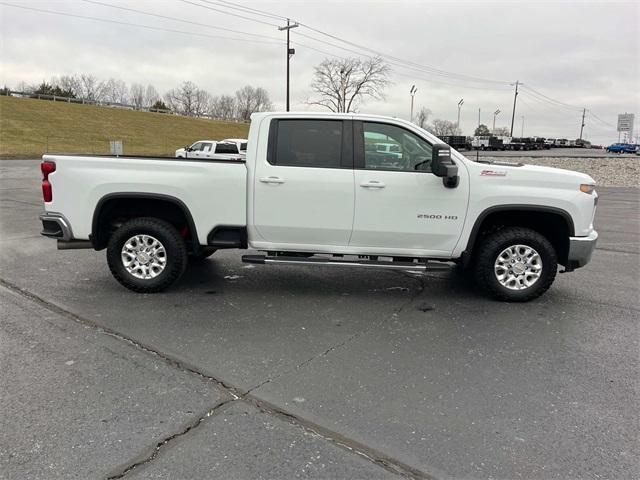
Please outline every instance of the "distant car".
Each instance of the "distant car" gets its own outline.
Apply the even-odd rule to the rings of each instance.
[[[606,150],[610,153],[621,153],[619,154],[628,153],[635,153],[639,147],[637,145],[625,143],[615,143],[608,146]]]
[[[244,156],[246,155],[248,141],[247,139],[233,138],[229,138],[231,139],[226,139],[222,140],[222,142],[227,143],[231,143],[236,144],[237,147],[240,154]]]
[[[397,158],[402,158],[402,153],[400,144],[395,143],[375,143],[376,152],[381,153],[388,154]]]
[[[182,158],[209,159],[218,160],[243,160],[243,155],[241,155],[237,144],[231,142],[207,140],[202,140],[196,142],[189,146],[186,146],[175,151],[175,158]]]

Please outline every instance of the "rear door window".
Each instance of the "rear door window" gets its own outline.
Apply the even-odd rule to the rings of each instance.
[[[238,149],[236,144],[228,143],[218,143],[216,146],[215,153],[218,154],[239,154]]]
[[[341,168],[342,155],[343,122],[339,120],[308,120],[287,119],[278,121],[275,143],[275,151],[269,162],[275,165],[284,166],[327,168]]]

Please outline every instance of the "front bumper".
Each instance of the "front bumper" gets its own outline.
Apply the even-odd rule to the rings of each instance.
[[[570,237],[570,241],[568,257],[568,261],[566,266],[567,272],[584,266],[589,262],[597,244],[598,234],[594,229],[590,234],[584,237]]]
[[[52,212],[43,212],[39,217],[42,223],[43,227],[41,234],[48,237],[58,239],[67,242],[72,240],[73,236],[70,224],[63,214]]]

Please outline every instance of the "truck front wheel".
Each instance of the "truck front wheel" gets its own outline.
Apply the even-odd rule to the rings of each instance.
[[[171,285],[183,274],[187,264],[187,250],[184,240],[174,226],[164,220],[148,217],[143,217],[127,221],[114,232],[109,241],[107,248],[107,261],[111,272],[118,282],[129,289],[141,293],[152,293],[162,291]]]
[[[506,227],[490,234],[483,238],[475,253],[474,273],[477,283],[494,297],[500,300],[522,302],[531,300],[543,294],[551,285],[555,278],[557,270],[557,256],[554,248],[547,238],[533,230],[521,227]]]

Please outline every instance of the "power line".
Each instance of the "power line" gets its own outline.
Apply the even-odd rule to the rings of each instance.
[[[551,112],[560,115],[565,115],[567,116],[578,113],[578,110],[570,109],[565,108],[553,103],[547,101],[542,98],[537,96],[526,90],[523,90],[518,93],[525,95],[528,98],[535,101],[539,102],[539,105],[546,108]]]
[[[248,13],[268,18],[272,18],[278,20],[286,20],[287,17],[271,13],[261,10],[241,5],[233,2],[222,0],[215,1],[209,0],[199,0],[205,3],[210,4],[226,7],[227,8],[234,7]]]
[[[587,110],[592,117],[604,124],[613,128],[616,128],[616,126],[610,123],[603,120],[599,117],[591,110],[587,109]]]
[[[482,90],[502,91],[506,91],[506,88],[494,87],[487,87],[464,85],[441,81],[419,76],[414,74],[402,73],[397,71],[393,71],[392,75],[396,75],[419,80],[429,83],[434,83],[463,88],[468,88]],[[319,49],[310,45],[297,41],[293,41],[294,44],[325,55],[344,60],[348,59],[347,58],[325,50]],[[400,65],[393,65],[399,68],[407,69],[408,68]]]
[[[462,80],[490,83],[503,84],[507,85],[512,82],[506,81],[491,80],[447,71],[424,65],[397,57],[380,52],[365,46],[360,45],[332,34],[327,33],[303,23],[298,22],[301,26],[306,28],[319,34],[347,44],[360,49],[374,54],[374,55],[389,59],[418,68],[428,70],[434,73],[453,77],[457,77]]]
[[[212,29],[225,31],[262,38],[279,41],[279,38],[265,35],[258,34],[221,27],[211,25],[177,18],[134,9],[110,4],[94,0],[80,0],[87,3],[94,4],[116,9],[132,12],[164,19],[207,28]]]
[[[491,80],[450,72],[414,62],[380,52],[365,46],[360,45],[340,37],[320,30],[300,22],[296,22],[302,26],[312,31],[369,53],[387,59],[390,63],[394,63],[404,65],[408,68],[420,71],[424,73],[452,78],[463,81],[469,81],[473,82],[503,84],[507,85],[511,82]],[[243,6],[236,3],[224,0],[198,0],[204,3],[219,6],[225,8],[238,10],[246,13],[271,18],[286,20],[286,17],[272,14],[266,11]],[[206,8],[217,12],[276,27],[278,25],[222,10],[193,2],[189,0],[179,0],[179,1],[203,8]],[[362,51],[357,51],[353,50],[303,34],[298,33],[298,35],[359,55],[363,55]]]
[[[216,8],[201,4],[193,2],[189,0],[178,0],[181,2],[202,8],[203,8],[220,13],[255,22],[267,25],[274,27],[278,27],[278,25],[274,23],[264,21],[253,18],[230,12]]]
[[[582,110],[583,107],[580,107],[573,105],[568,104],[552,98],[537,91],[530,87],[525,85],[526,86],[522,87],[528,90],[536,95],[545,99],[548,101],[564,107],[576,110]]]
[[[268,44],[268,43],[281,45],[284,42],[267,42],[263,40],[258,40],[217,35],[213,35],[195,32],[191,32],[152,26],[148,25],[133,23],[101,18],[80,15],[62,12],[48,10],[0,2],[0,5],[43,13],[89,20],[97,21],[105,23],[115,24],[158,31],[162,31],[200,37],[212,38],[264,44]]]
[[[465,81],[478,83],[478,82],[466,79],[460,78],[457,76],[444,73],[435,72],[427,67],[415,67],[392,59],[386,61],[391,65],[396,67],[419,72],[428,75],[432,75],[449,79],[453,81]],[[316,38],[303,33],[298,32],[296,35],[342,50],[361,56],[363,53],[337,44]],[[493,89],[491,88],[476,87],[465,85],[450,83],[450,85],[480,89]],[[370,54],[363,55],[369,58],[374,58],[374,55]],[[448,84],[445,82],[441,82],[433,81],[436,83]],[[322,52],[329,55],[337,56],[327,52]],[[302,46],[301,42],[296,42]],[[339,58],[345,58],[343,57],[336,56]],[[308,44],[306,48],[310,48]],[[508,84],[504,84],[506,87]]]

